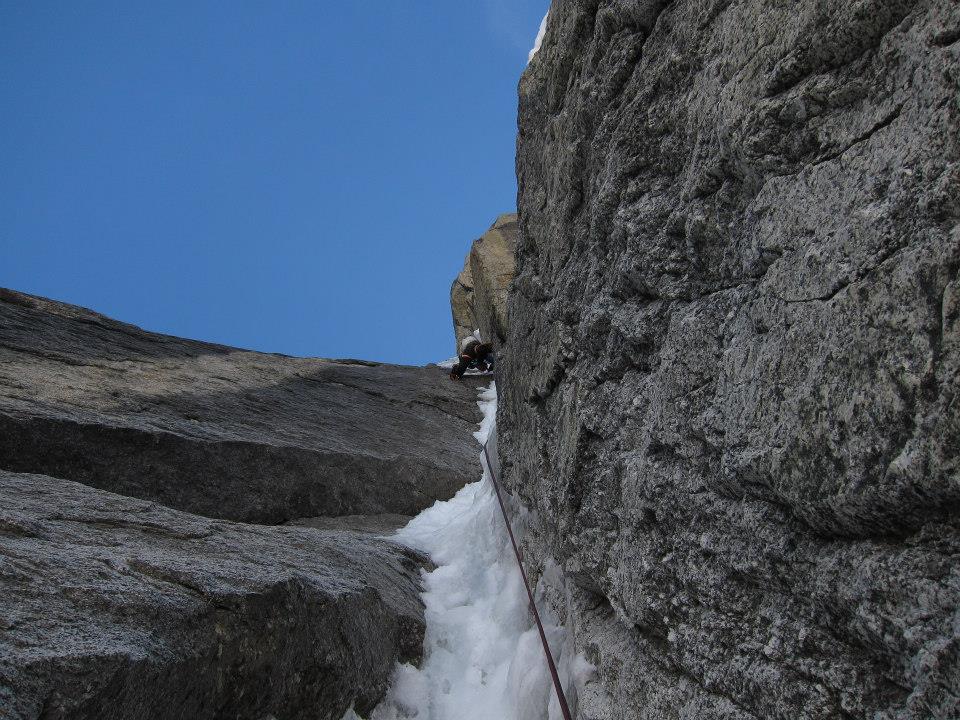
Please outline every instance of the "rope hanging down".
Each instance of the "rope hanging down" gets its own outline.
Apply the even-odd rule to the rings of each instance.
[[[483,450],[486,462],[501,510],[529,600],[529,604],[536,623],[558,700],[564,720],[572,720],[568,705],[562,688],[556,667],[550,650],[547,641],[543,627],[525,571],[523,567],[520,554],[507,514],[499,486],[488,451],[487,444],[483,444]]]

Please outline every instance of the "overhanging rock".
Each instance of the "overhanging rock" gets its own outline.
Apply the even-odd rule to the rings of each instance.
[[[301,517],[391,513],[412,515],[477,478],[479,467],[471,434],[479,417],[474,386],[449,382],[443,370],[344,360],[305,359],[253,352],[147,332],[81,308],[3,289],[0,293],[0,469],[66,478],[206,516],[250,522],[278,523]]]
[[[480,329],[482,338],[498,347],[507,337],[507,294],[515,272],[515,260],[517,229],[517,214],[502,214],[487,231],[473,243],[463,268],[451,287],[451,305],[455,334],[458,348],[461,340],[476,329]]]

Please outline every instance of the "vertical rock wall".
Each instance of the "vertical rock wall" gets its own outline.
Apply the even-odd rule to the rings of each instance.
[[[597,667],[597,681],[581,700],[582,718],[946,718],[960,716],[960,480],[958,476],[960,357],[960,5],[950,0],[770,3],[765,0],[605,1],[557,0],[552,5],[545,41],[521,80],[517,163],[519,223],[517,264],[501,371],[499,432],[507,482],[534,510],[526,560],[534,574],[555,559],[569,585],[554,597],[580,648]]]

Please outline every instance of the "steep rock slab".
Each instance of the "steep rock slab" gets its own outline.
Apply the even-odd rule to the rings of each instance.
[[[245,525],[199,517],[59,479],[0,471],[0,716],[11,719],[250,718],[274,717],[339,720],[351,704],[366,712],[383,696],[395,663],[419,660],[424,630],[415,555],[364,533]]]
[[[518,158],[520,228],[508,341],[503,353],[499,428],[508,481],[536,510],[526,558],[533,572],[553,558],[566,572],[570,600],[555,596],[601,681],[582,702],[588,716],[608,718],[946,718],[960,715],[960,565],[957,390],[960,383],[960,189],[960,6],[947,0],[856,2],[609,2],[561,0],[553,3],[544,43],[520,82]]]
[[[460,341],[479,327],[483,339],[498,346],[507,335],[507,296],[510,283],[515,275],[515,260],[517,229],[517,214],[502,214],[487,231],[473,243],[463,269],[451,286],[451,306],[458,351]]]
[[[479,416],[473,386],[450,383],[443,370],[362,362],[296,358],[258,353],[151,333],[77,307],[5,290],[0,293],[0,468],[66,478],[206,516],[253,522],[276,523],[307,516],[394,513],[412,515],[475,479],[479,471],[472,434]]]

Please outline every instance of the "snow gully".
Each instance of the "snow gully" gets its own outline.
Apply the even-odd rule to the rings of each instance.
[[[514,560],[489,470],[484,462],[483,478],[462,488],[451,500],[435,503],[398,532],[396,540],[428,554],[437,567],[423,576],[426,626],[424,657],[420,669],[407,664],[398,665],[387,697],[373,712],[369,720],[560,720],[562,716],[544,658],[539,634],[528,608],[528,597]],[[495,456],[497,391],[494,382],[479,395],[483,418],[475,437],[482,446],[490,441],[491,453]],[[583,659],[560,653],[558,675],[571,702],[591,669]],[[549,609],[541,608],[545,636],[555,655],[564,646],[565,632]],[[525,510],[515,506],[513,522],[518,541],[522,540]],[[358,717],[350,711],[344,720]]]

